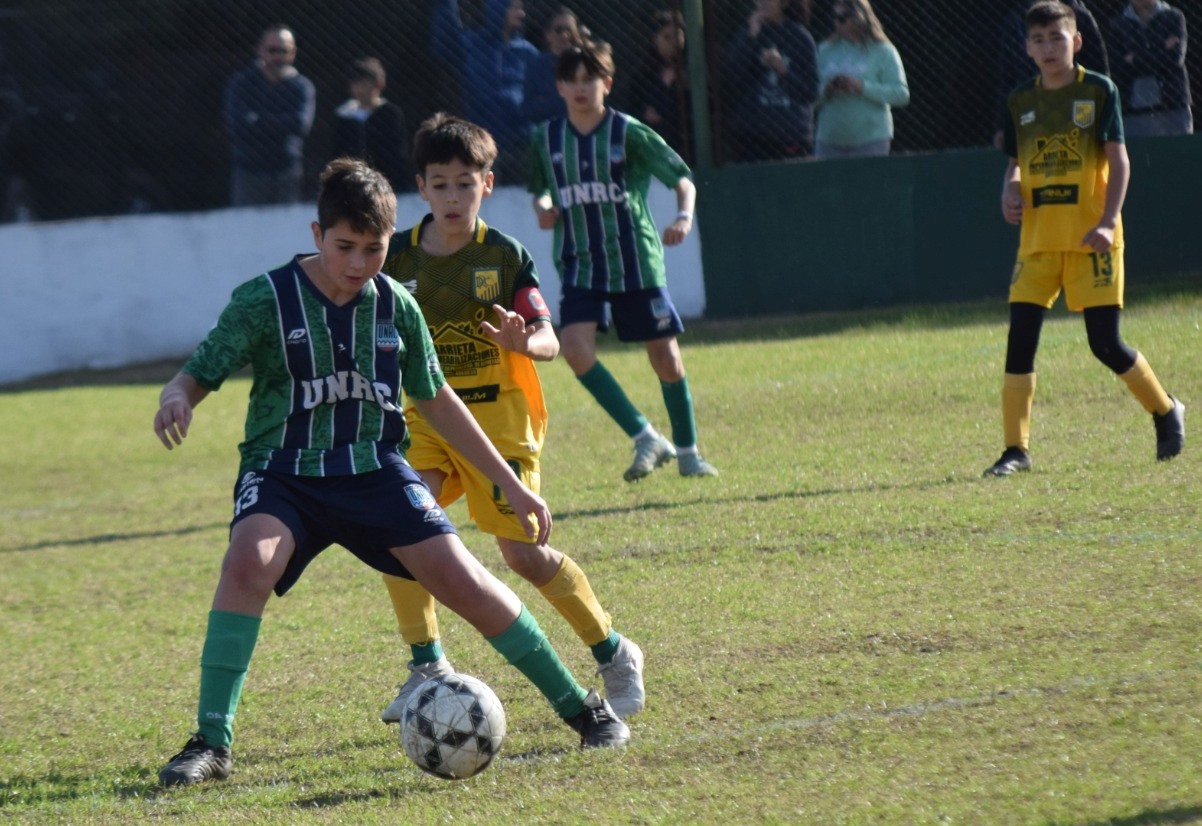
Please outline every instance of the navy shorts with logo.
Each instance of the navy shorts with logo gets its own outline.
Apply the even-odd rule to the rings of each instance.
[[[574,323],[595,322],[601,331],[607,331],[609,327],[607,312],[608,308],[620,340],[626,342],[644,342],[677,335],[684,331],[683,324],[666,288],[654,288],[622,293],[615,293],[565,286],[563,290],[560,311],[560,327]]]
[[[268,471],[245,472],[234,490],[234,515],[230,526],[253,514],[268,514],[281,520],[291,532],[297,546],[283,574],[273,589],[280,597],[296,583],[309,563],[331,544],[340,544],[365,563],[380,572],[407,578],[414,578],[388,549],[414,544],[441,534],[456,534],[455,528],[416,471],[406,464],[394,464],[363,474],[322,477],[303,477]]]

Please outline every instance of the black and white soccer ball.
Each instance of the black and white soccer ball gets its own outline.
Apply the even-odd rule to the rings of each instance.
[[[412,692],[403,710],[400,723],[401,743],[406,753],[422,770],[441,778],[452,780],[469,778],[485,770],[500,751],[506,728],[504,708],[494,692],[481,680],[462,674],[451,674],[427,680]]]

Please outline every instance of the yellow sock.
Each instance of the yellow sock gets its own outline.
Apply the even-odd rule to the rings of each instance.
[[[1130,369],[1120,375],[1133,395],[1137,398],[1147,412],[1162,415],[1170,411],[1173,406],[1172,400],[1163,389],[1150,366],[1141,353],[1137,353],[1136,362]]]
[[[559,570],[548,583],[537,589],[565,619],[586,645],[592,646],[604,641],[608,636],[612,627],[611,618],[601,607],[584,573],[575,562],[565,555]]]
[[[1021,447],[1024,451],[1029,450],[1029,439],[1031,414],[1036,383],[1036,373],[1013,374],[1005,373],[1002,393],[1003,427],[1006,447]]]
[[[401,635],[408,645],[426,645],[439,639],[439,630],[435,610],[435,601],[431,594],[417,581],[384,574],[383,578],[392,602]]]

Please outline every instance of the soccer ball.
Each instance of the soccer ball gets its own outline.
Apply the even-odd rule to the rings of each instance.
[[[503,707],[494,692],[483,682],[473,677],[461,674],[450,674],[428,680],[413,691],[405,705],[400,722],[401,743],[407,755],[423,770],[440,778],[452,780],[470,778],[486,769],[499,752],[506,730],[506,721]]]

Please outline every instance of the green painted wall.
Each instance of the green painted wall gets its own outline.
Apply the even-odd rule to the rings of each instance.
[[[1006,160],[999,152],[986,149],[881,158],[729,167],[701,171],[698,176],[700,223],[708,318],[850,309],[995,297],[1004,302],[1019,231],[1004,222],[1000,212],[1000,183]],[[1132,180],[1124,212],[1128,283],[1166,281],[1194,272],[1202,280],[1198,240],[1202,238],[1202,211],[1197,202],[1202,184],[1202,139],[1201,135],[1131,141]]]

